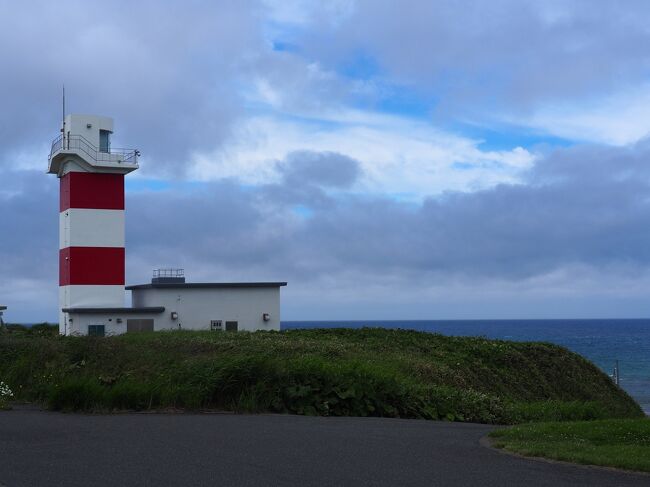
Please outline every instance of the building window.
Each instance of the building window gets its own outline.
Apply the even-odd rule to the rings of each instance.
[[[238,329],[238,322],[236,321],[226,321],[225,326],[226,324],[226,331],[237,331]]]
[[[88,325],[88,335],[91,336],[105,336],[105,325]]]
[[[210,325],[210,329],[213,331],[222,331],[223,329],[222,324],[222,320],[211,320]]]

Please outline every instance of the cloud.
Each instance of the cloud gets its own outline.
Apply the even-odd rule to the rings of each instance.
[[[535,114],[519,120],[511,119],[510,123],[518,123],[533,127],[543,132],[571,140],[601,144],[622,145],[632,144],[644,138],[650,134],[650,120],[648,116],[648,106],[650,106],[650,86],[645,83],[634,88],[621,90],[612,95],[575,103],[551,104],[538,110]]]
[[[289,186],[317,186],[337,188],[348,188],[354,184],[360,175],[360,168],[358,162],[344,155],[331,152],[319,153],[307,151],[299,151],[288,154],[287,159],[279,164],[279,171],[282,176],[283,184]]]
[[[543,315],[543,303],[567,301],[566,308],[558,304],[557,313],[567,310],[575,316],[591,315],[577,304],[598,298],[598,308],[618,316],[618,304],[626,302],[631,306],[626,315],[643,314],[642,285],[650,280],[650,197],[650,170],[646,162],[650,156],[650,143],[644,141],[627,149],[597,146],[560,149],[538,160],[519,183],[499,185],[478,191],[445,193],[416,204],[389,197],[364,195],[344,188],[355,182],[357,164],[343,155],[327,153],[299,153],[277,162],[287,177],[275,183],[252,186],[230,180],[196,183],[192,191],[161,190],[131,192],[127,197],[127,257],[129,282],[146,282],[153,267],[184,266],[191,280],[289,280],[285,301],[294,313],[308,308],[318,295],[321,309],[338,301],[353,317],[389,302],[401,310],[410,302],[419,317],[442,317],[433,302],[457,317],[474,304],[473,316],[495,309],[488,296],[503,304],[520,297]],[[15,191],[1,194],[0,215],[4,228],[11,229],[0,243],[0,252],[7,277],[1,290],[19,315],[42,316],[56,300],[56,189],[53,178],[25,171],[5,174]],[[320,168],[334,161],[345,176],[318,186]],[[29,303],[15,293],[28,287],[42,295],[37,304]],[[525,305],[517,305],[508,312],[526,315]],[[307,215],[296,213],[297,204],[310,209]],[[292,316],[296,318],[320,318],[313,314]]]
[[[381,0],[358,0],[343,3],[336,9],[320,9],[317,2],[308,2],[298,23],[286,16],[286,30],[278,29],[276,36],[295,46],[294,51],[310,62],[317,62],[321,70],[340,73],[343,77],[355,76],[345,67],[358,65],[363,60],[375,67],[367,85],[374,87],[375,102],[393,104],[396,93],[409,94],[418,101],[419,111],[431,113],[439,124],[462,120],[474,123],[494,124],[505,119],[552,134],[580,141],[622,143],[635,142],[649,132],[643,116],[644,101],[638,99],[638,86],[646,83],[650,62],[642,46],[650,43],[650,34],[646,28],[650,7],[644,0],[627,1],[625,10],[613,3],[604,3],[594,10],[592,1],[576,0],[547,2],[512,0],[458,2],[450,0],[431,2],[407,0],[398,3]]]
[[[216,146],[226,137],[231,123],[242,114],[238,80],[258,53],[265,54],[265,45],[255,11],[255,3],[246,1],[188,2],[182,6],[169,2],[113,2],[101,9],[101,15],[82,1],[61,2],[0,3],[0,17],[10,19],[0,33],[0,51],[6,76],[0,77],[0,92],[12,95],[4,98],[0,122],[0,144],[11,151],[35,153],[39,146],[40,157],[32,159],[30,168],[43,167],[48,147],[41,147],[58,134],[61,115],[61,85],[66,84],[68,112],[97,113],[113,116],[116,120],[115,144],[128,147],[138,146],[150,164],[142,170],[154,174],[182,174],[189,152]]]
[[[187,222],[181,233],[192,236],[193,251],[186,254],[195,262],[227,263],[237,275],[269,274],[302,285],[325,286],[331,281],[345,288],[357,286],[364,290],[369,283],[384,282],[398,302],[416,289],[428,289],[453,284],[481,283],[487,289],[495,285],[501,288],[531,287],[541,295],[548,292],[547,286],[570,290],[573,283],[588,292],[612,293],[616,291],[603,283],[647,279],[650,269],[650,231],[645,230],[650,213],[648,160],[650,145],[645,141],[631,148],[583,147],[558,150],[539,160],[518,184],[504,184],[474,192],[445,193],[416,205],[384,196],[364,196],[352,192],[330,195],[318,193],[320,200],[314,204],[314,191],[290,193],[295,184],[253,187],[236,193],[226,192],[229,206],[240,199],[236,211],[228,206],[227,213],[237,224],[223,235],[232,245],[201,245],[214,233],[200,230],[196,223]],[[195,208],[193,215],[198,222],[216,221],[202,195],[184,206]],[[312,210],[307,218],[297,217],[293,211],[296,204],[305,204]],[[324,160],[328,154],[310,155],[313,160]],[[180,205],[170,202],[167,215]],[[598,274],[601,285],[589,281]],[[171,255],[183,255],[180,248]],[[207,193],[225,193],[222,189]]]
[[[116,118],[115,144],[142,149],[142,169],[128,178],[135,183],[127,198],[128,281],[146,281],[152,267],[183,265],[193,280],[290,280],[285,302],[291,317],[352,316],[426,317],[484,312],[543,314],[545,307],[580,315],[590,305],[610,314],[644,313],[643,290],[650,281],[648,171],[647,76],[650,66],[647,55],[649,4],[639,1],[594,7],[588,1],[402,2],[373,1],[297,2],[255,1],[187,2],[181,7],[171,2],[114,2],[99,15],[79,1],[0,4],[0,15],[7,20],[0,34],[0,52],[7,75],[0,78],[0,91],[6,94],[0,118],[0,218],[3,228],[0,250],[3,273],[0,296],[22,320],[53,318],[56,305],[56,179],[44,175],[49,140],[58,134],[61,83],[66,82],[69,111],[105,113]],[[497,127],[496,136],[512,142],[522,133],[550,134],[583,144],[557,149],[516,142],[498,144],[468,134],[468,127]]]
[[[56,180],[46,177],[42,171],[21,170],[9,172],[3,170],[1,179],[3,188],[0,192],[0,265],[2,269],[0,283],[0,304],[10,306],[6,319],[12,320],[12,316],[34,321],[50,319],[56,316],[56,309],[58,277],[58,187]]]
[[[340,9],[330,14],[319,10],[300,34],[308,54],[332,66],[354,53],[363,51],[374,57],[387,75],[423,90],[453,96],[456,102],[467,103],[496,97],[525,105],[554,97],[573,97],[605,91],[619,84],[621,74],[639,80],[645,78],[650,63],[641,46],[648,42],[650,35],[645,27],[650,8],[643,0],[627,2],[625,12],[614,4],[604,4],[594,10],[592,3],[584,0],[542,2],[514,0],[500,0],[488,3],[472,0],[461,3],[449,0],[430,2],[408,0],[398,3],[381,0],[358,0],[349,4],[343,16]],[[326,21],[333,16],[338,20],[334,23]]]
[[[416,200],[446,191],[469,191],[493,186],[500,183],[518,181],[521,173],[533,163],[535,155],[521,147],[503,151],[481,150],[480,141],[449,132],[441,131],[428,122],[363,110],[332,110],[313,115],[304,114],[300,118],[267,114],[253,117],[234,126],[232,138],[215,152],[196,154],[190,173],[191,178],[204,181],[234,178],[244,183],[259,185],[278,181],[281,177],[275,162],[294,152],[309,151],[316,153],[336,152],[359,162],[362,173],[355,186],[356,190],[369,193],[396,195],[403,199]]]

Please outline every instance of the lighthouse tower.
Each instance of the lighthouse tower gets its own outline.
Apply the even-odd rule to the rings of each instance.
[[[54,140],[49,158],[48,173],[56,175],[60,181],[59,250],[59,329],[61,334],[86,333],[65,310],[71,308],[119,308],[124,306],[125,262],[125,223],[124,176],[137,168],[138,150],[111,149],[110,140],[113,129],[113,122],[111,118],[88,115],[69,115],[64,118],[61,135]]]

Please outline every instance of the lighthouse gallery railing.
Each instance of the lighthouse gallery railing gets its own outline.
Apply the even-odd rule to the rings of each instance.
[[[49,159],[58,151],[66,150],[74,150],[79,151],[85,154],[91,159],[96,162],[118,163],[133,164],[137,164],[137,158],[139,151],[132,149],[115,149],[111,148],[109,152],[101,151],[81,135],[69,135],[65,136],[61,133],[52,143]]]

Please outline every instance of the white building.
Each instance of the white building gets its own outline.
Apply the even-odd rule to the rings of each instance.
[[[47,171],[60,179],[59,238],[59,331],[63,334],[117,334],[132,331],[147,331],[176,329],[215,330],[280,330],[280,289],[287,282],[217,283],[186,283],[182,272],[158,272],[150,284],[126,287],[132,292],[133,307],[125,307],[125,210],[124,177],[138,168],[137,159],[140,153],[135,149],[111,149],[110,137],[113,132],[113,122],[111,118],[88,115],[68,115],[63,122],[60,135],[53,141]]]
[[[280,330],[280,289],[287,282],[209,283],[186,283],[182,270],[160,270],[155,272],[151,283],[125,287],[132,292],[132,307],[115,308],[87,307],[76,307],[62,309],[69,317],[71,329],[98,335],[111,334],[139,331],[152,331],[186,329],[194,330],[235,331]]]

